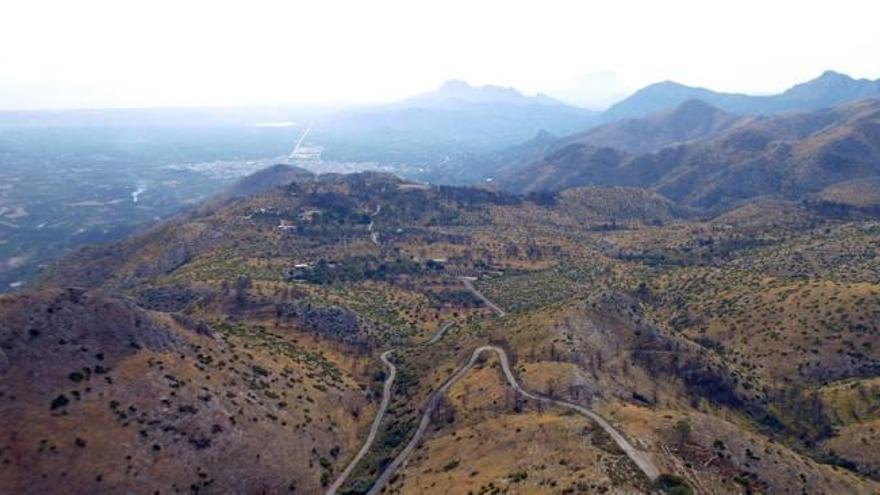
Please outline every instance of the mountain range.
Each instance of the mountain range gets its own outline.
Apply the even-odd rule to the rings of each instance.
[[[846,75],[828,70],[817,78],[794,86],[780,94],[772,95],[752,95],[716,92],[709,89],[688,86],[670,81],[662,82],[650,85],[608,108],[602,116],[602,120],[608,122],[627,118],[642,117],[676,106],[688,100],[697,99],[731,113],[756,115],[777,113],[789,111],[802,111],[815,110],[865,98],[880,97],[880,80],[854,79]]]
[[[571,106],[543,95],[526,96],[514,89],[495,86],[474,87],[460,81],[449,81],[436,90],[394,103],[341,112],[317,122],[313,139],[325,146],[325,158],[340,160],[374,160],[386,163],[433,165],[443,162],[454,156],[503,148],[525,141],[541,130],[561,135],[572,133],[591,125],[597,120],[597,112]]]
[[[598,117],[542,96],[526,96],[510,89],[452,82],[427,95],[334,117],[315,126],[317,135],[348,140],[340,153],[389,140],[397,158],[429,157],[436,176],[472,185],[431,184],[381,172],[317,174],[288,164],[273,165],[241,179],[223,193],[117,241],[83,248],[46,267],[27,289],[0,297],[0,493],[256,493],[359,494],[632,493],[690,495],[697,493],[880,493],[880,100],[866,90],[820,92],[814,83],[786,93],[800,105],[778,112],[732,112],[709,98],[685,98],[645,115],[597,124]],[[844,100],[813,109],[823,97]]]
[[[474,87],[462,81],[448,81],[436,90],[394,103],[345,111],[319,121],[313,139],[325,146],[323,158],[348,161],[367,160],[398,164],[403,175],[431,182],[466,184],[499,177],[502,170],[514,168],[530,156],[542,153],[548,135],[562,136],[560,143],[580,143],[615,148],[632,153],[655,151],[667,145],[714,135],[744,122],[747,117],[771,116],[788,112],[807,112],[880,96],[880,81],[857,79],[827,70],[818,78],[795,86],[778,95],[757,96],[717,92],[670,82],[664,82],[647,86],[602,112],[579,109],[541,94],[526,96],[514,89],[495,86]]]
[[[673,110],[649,117],[609,124],[558,141],[539,160],[506,172],[496,180],[497,187],[516,192],[557,190],[586,185],[623,185],[649,188],[685,205],[708,208],[729,206],[743,200],[764,196],[803,199],[839,182],[880,175],[880,99],[868,100],[806,113],[790,113],[766,117],[746,117],[731,115],[700,101],[687,101]]]

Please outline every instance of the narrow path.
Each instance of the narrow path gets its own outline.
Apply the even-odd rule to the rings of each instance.
[[[381,203],[376,208],[375,212],[369,215],[371,219],[367,229],[370,234],[371,241],[378,246],[380,245],[378,237],[378,232],[374,231],[374,222],[373,217],[377,216],[381,211]]]
[[[595,422],[612,437],[615,442],[650,480],[655,480],[659,475],[659,471],[648,454],[638,450],[606,420],[594,412],[582,406],[564,401],[540,396],[525,390],[517,381],[510,368],[508,356],[503,349],[495,346],[482,346],[475,349],[469,361],[432,394],[427,407],[416,431],[411,440],[379,477],[369,491],[367,495],[375,495],[381,492],[384,487],[399,468],[403,466],[417,446],[430,423],[431,415],[442,397],[452,386],[463,378],[472,369],[480,355],[484,352],[495,352],[499,357],[506,380],[517,392],[530,399],[552,404],[576,411],[588,417]]]
[[[494,350],[499,356],[506,379],[511,386],[524,396],[533,400],[545,402],[576,411],[588,417],[598,424],[604,431],[610,435],[615,442],[649,479],[653,481],[659,476],[659,470],[653,462],[650,455],[637,449],[615,428],[606,420],[598,414],[583,406],[558,399],[554,399],[534,394],[522,388],[511,371],[507,354],[503,349],[493,346],[485,346],[474,351],[489,350]]]
[[[366,455],[374,442],[378,432],[379,428],[390,403],[392,389],[397,370],[393,363],[388,359],[394,349],[382,353],[380,357],[389,372],[384,383],[382,401],[369,431],[368,436],[360,450],[326,492],[327,495],[334,495],[350,476],[358,464]],[[437,332],[423,345],[431,345],[439,341],[451,327],[455,325],[455,321],[450,321],[441,325]]]
[[[398,470],[406,463],[421,440],[431,421],[431,415],[450,388],[467,375],[476,363],[480,355],[485,352],[494,352],[498,355],[506,380],[511,387],[528,399],[551,404],[575,411],[591,419],[608,434],[623,451],[649,479],[654,480],[659,476],[659,471],[648,453],[638,450],[616,429],[607,420],[588,408],[562,400],[543,396],[525,390],[516,379],[509,365],[509,358],[503,348],[487,345],[476,348],[473,352],[469,361],[454,374],[438,389],[432,393],[418,426],[411,439],[404,448],[384,470],[368,492],[368,495],[378,495]],[[396,374],[396,367],[387,359],[393,349],[384,352],[380,357],[390,371],[383,388],[383,398],[364,445],[358,453],[327,491],[327,495],[334,495],[347,479],[372,446],[390,402],[392,385]],[[487,298],[472,285],[472,278],[459,277],[465,286],[501,317],[507,313]],[[431,338],[422,345],[431,345],[439,341],[456,322],[445,322]],[[379,213],[381,207],[378,207],[372,217]],[[372,231],[372,221],[368,229]]]
[[[382,420],[390,403],[392,388],[396,375],[397,370],[393,363],[389,360],[389,356],[393,349],[382,353],[380,357],[387,368],[389,373],[384,383],[382,399],[379,408],[371,426],[367,438],[362,447],[354,458],[349,463],[345,469],[327,490],[327,495],[334,495],[349,477],[357,465],[369,451],[377,435]]]
[[[506,312],[494,303],[487,298],[478,290],[474,286],[472,282],[474,279],[471,277],[459,277],[459,280],[461,280],[467,289],[471,291],[474,295],[484,302],[485,304],[496,312],[499,317],[503,317],[506,316]]]
[[[450,321],[441,325],[435,334],[428,340],[424,342],[424,345],[431,345],[439,341],[445,334],[448,329],[455,325],[455,321]]]

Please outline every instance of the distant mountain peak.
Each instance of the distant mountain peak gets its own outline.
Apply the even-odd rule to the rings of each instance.
[[[794,86],[786,92],[790,92],[795,89],[804,87],[828,85],[831,84],[843,84],[856,83],[857,80],[845,74],[831,70],[826,70],[821,75],[816,78]]]
[[[696,88],[670,80],[666,80],[651,84],[637,91],[635,94],[653,92],[678,92],[683,91],[696,90]]]
[[[671,80],[664,80],[659,82],[648,85],[647,87],[662,88],[689,88],[690,86]]]
[[[472,89],[475,88],[465,81],[458,79],[450,79],[441,84],[440,90],[462,89]]]
[[[456,79],[451,79],[446,81],[437,89],[432,93],[439,95],[447,95],[453,97],[460,95],[464,95],[472,93],[475,91],[479,91],[479,88],[471,85],[465,81]]]
[[[880,95],[880,81],[871,81],[867,79],[854,79],[848,75],[831,70],[827,70],[818,77],[809,81],[796,85],[784,92],[781,96],[795,100],[813,100],[827,102],[825,106],[830,106],[867,97]]]
[[[852,80],[853,78],[848,75],[830,69],[824,71],[816,80],[827,79],[835,79]]]
[[[462,80],[452,79],[443,83],[433,94],[452,98],[471,99],[513,98],[525,98],[527,97],[514,88],[495,85],[474,86]]]
[[[515,88],[495,85],[474,86],[462,80],[452,79],[445,82],[436,90],[408,99],[408,103],[433,104],[453,102],[470,103],[501,103],[524,104],[562,104],[556,100],[545,95],[526,96]]]
[[[668,110],[654,115],[655,120],[671,123],[682,121],[690,121],[717,118],[730,115],[731,114],[699,98],[691,98]]]

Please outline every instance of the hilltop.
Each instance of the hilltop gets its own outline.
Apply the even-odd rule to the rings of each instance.
[[[668,146],[714,136],[751,120],[747,117],[729,113],[698,99],[691,99],[684,102],[668,110],[662,111],[644,118],[633,118],[599,126],[585,132],[569,136],[556,143],[557,148],[576,143],[617,148],[633,153],[643,153],[655,151]]]

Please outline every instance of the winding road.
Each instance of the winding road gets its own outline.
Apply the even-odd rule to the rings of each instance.
[[[415,433],[404,448],[385,469],[369,490],[368,495],[379,494],[398,470],[406,463],[421,440],[431,421],[431,415],[447,391],[468,374],[483,352],[493,352],[498,355],[506,380],[510,386],[523,396],[529,399],[554,405],[575,411],[589,418],[602,428],[649,479],[654,480],[659,476],[659,471],[648,454],[637,449],[616,429],[607,421],[592,410],[574,403],[535,394],[524,389],[517,380],[510,367],[508,356],[503,348],[487,345],[475,348],[468,362],[457,371],[438,389],[432,393]],[[389,371],[383,387],[383,397],[366,439],[362,447],[327,491],[327,495],[335,495],[370,449],[374,443],[390,402],[393,384],[398,370],[388,358],[395,348],[382,353],[380,358]],[[506,316],[506,312],[487,298],[475,288],[470,277],[459,277],[467,289],[480,299],[500,317]],[[456,322],[447,322],[442,324],[435,334],[421,345],[433,345],[443,338],[447,331]],[[367,229],[374,244],[379,245],[377,232],[374,231],[372,218],[380,213],[382,205],[378,205],[375,212],[370,215],[371,219]]]
[[[442,397],[452,386],[466,376],[476,363],[480,355],[485,352],[495,352],[499,357],[503,372],[509,385],[526,398],[551,404],[576,411],[588,417],[599,425],[615,442],[649,479],[654,480],[659,476],[659,471],[648,454],[637,449],[618,431],[603,418],[596,413],[582,406],[561,400],[540,396],[523,389],[512,372],[506,352],[500,347],[487,345],[479,347],[473,351],[470,360],[442,385],[431,397],[417,429],[411,440],[379,477],[369,491],[367,495],[376,495],[380,492],[399,468],[403,466],[419,443],[431,421],[431,415]]]
[[[327,495],[335,495],[338,490],[350,476],[358,464],[369,451],[373,444],[378,433],[379,428],[390,403],[392,388],[396,377],[397,369],[389,358],[394,349],[385,351],[381,354],[380,358],[388,370],[388,374],[383,386],[383,395],[379,408],[371,426],[367,437],[362,447],[335,481],[327,490]],[[428,340],[424,342],[424,345],[431,345],[439,341],[451,327],[455,325],[455,321],[450,321],[441,325],[435,334]]]
[[[341,474],[327,490],[327,495],[334,495],[351,474],[357,465],[368,452],[376,438],[382,420],[386,412],[390,402],[393,383],[396,377],[397,369],[389,359],[393,349],[382,353],[380,357],[388,370],[388,374],[384,383],[382,399],[379,408],[371,426],[366,440],[357,454],[347,466]]]

